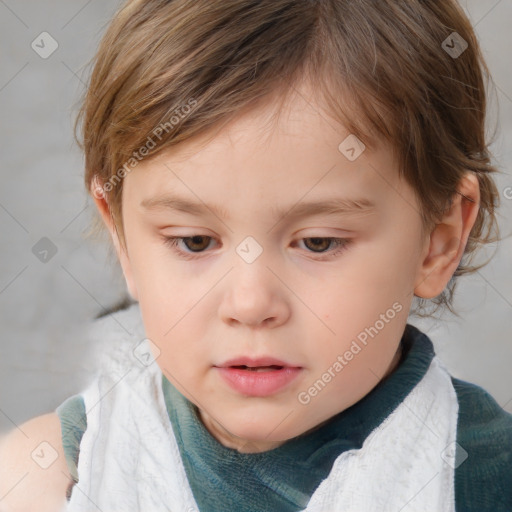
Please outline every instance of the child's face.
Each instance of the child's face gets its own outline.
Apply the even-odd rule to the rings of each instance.
[[[316,104],[312,93],[297,94],[277,125],[265,124],[273,111],[271,105],[237,119],[209,144],[185,143],[140,164],[124,178],[123,213],[128,256],[121,259],[131,293],[139,300],[147,335],[160,350],[157,362],[166,377],[199,408],[205,425],[221,443],[247,452],[270,449],[319,425],[364,397],[398,361],[398,345],[406,323],[414,290],[423,278],[419,272],[429,239],[422,235],[420,209],[411,187],[399,178],[390,147],[382,147],[376,152],[365,151],[352,162],[337,147],[350,134],[327,117]],[[219,370],[227,361],[244,356],[252,358],[272,357],[298,369],[290,370],[291,379],[279,388],[276,383],[285,371]],[[363,199],[375,204],[370,210],[294,215],[307,203]],[[163,207],[148,210],[140,204],[170,195],[195,203],[204,211],[198,214]],[[222,376],[226,373],[245,380],[245,387],[235,388]],[[164,237],[198,237],[179,241],[176,250],[164,242]],[[345,248],[336,246],[336,238],[347,240]],[[249,378],[257,381],[250,392]],[[195,250],[195,259],[186,259]]]

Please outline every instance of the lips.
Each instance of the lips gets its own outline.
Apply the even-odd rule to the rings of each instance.
[[[239,366],[231,366],[231,368],[233,368],[243,370],[260,372],[265,371],[280,370],[284,367],[275,365],[268,366],[254,367],[242,365],[237,365]]]
[[[228,367],[251,370],[264,370],[281,369],[287,367],[298,367],[298,366],[290,364],[284,361],[271,357],[249,358],[251,357],[240,357],[231,359],[216,367],[224,368]]]
[[[221,365],[215,367],[220,373],[220,375],[230,388],[244,395],[250,396],[261,397],[271,395],[286,388],[290,383],[296,379],[301,372],[302,368],[271,357],[252,358],[246,357],[239,357],[225,362]]]

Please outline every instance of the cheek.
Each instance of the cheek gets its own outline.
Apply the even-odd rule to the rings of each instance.
[[[368,244],[367,250],[359,253],[342,269],[330,283],[317,293],[306,295],[313,311],[321,313],[322,322],[315,322],[319,326],[315,329],[319,339],[324,341],[316,354],[326,368],[333,364],[338,356],[348,351],[347,356],[351,359],[344,372],[344,377],[335,380],[340,383],[346,379],[350,384],[374,379],[370,369],[378,375],[391,362],[406,323],[412,299],[412,264],[405,246],[382,244],[377,249],[377,244],[372,243],[372,247]],[[303,289],[301,293],[305,294],[307,290]]]
[[[203,345],[205,337],[204,333],[198,332],[197,328],[200,323],[196,321],[189,315],[191,319],[181,314],[173,314],[173,311],[158,310],[150,306],[143,310],[143,320],[146,327],[147,337],[151,339],[160,351],[159,356],[156,361],[165,376],[172,381],[176,379],[177,384],[189,389],[200,373],[204,371],[206,367],[211,364],[208,351]]]
[[[322,409],[326,410],[339,411],[351,406],[370,392],[386,374],[395,356],[407,319],[407,309],[395,304],[395,308],[384,309],[383,317],[367,310],[353,310],[347,315],[340,313],[341,320],[333,327],[337,333],[335,342],[321,346],[317,346],[314,351],[316,362],[308,385],[312,385],[320,380],[329,382],[322,391],[323,399]]]
[[[311,283],[305,283],[303,288],[299,288],[298,294],[302,297],[308,297],[305,301],[313,311],[321,314],[327,325],[332,325],[334,330],[349,331],[353,336],[357,328],[362,329],[377,320],[380,314],[385,312],[397,301],[405,307],[413,286],[413,274],[411,260],[405,255],[410,253],[400,251],[396,246],[392,247],[385,244],[368,243],[366,247],[363,247],[340,264],[339,269],[334,269],[328,279],[317,289],[309,289]]]
[[[184,293],[191,293],[190,286],[185,286],[190,280],[185,278],[182,271],[172,261],[169,255],[165,254],[165,249],[156,242],[148,243],[142,241],[136,244],[130,258],[133,276],[136,283],[140,302],[152,303],[156,309],[166,309],[170,312],[177,308],[183,307]]]
[[[201,298],[208,289],[191,292],[179,278],[171,280],[160,275],[154,276],[155,272],[151,269],[147,269],[147,274],[143,273],[139,275],[142,284],[139,288],[139,304],[146,334],[158,347],[161,353],[157,361],[163,370],[163,366],[170,372],[190,371],[192,362],[200,363],[200,354],[206,351],[200,346],[205,337],[203,330],[206,323],[204,322],[205,314],[202,310]],[[198,318],[203,314],[202,321]],[[184,294],[185,289],[188,293]]]
[[[359,284],[359,291],[355,294],[362,297],[371,304],[379,304],[383,307],[389,307],[396,301],[407,303],[413,291],[416,274],[421,255],[421,242],[418,232],[419,226],[403,224],[402,220],[402,224],[379,235],[364,251],[353,272],[353,285]]]

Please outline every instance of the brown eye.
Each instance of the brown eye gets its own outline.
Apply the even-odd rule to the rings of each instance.
[[[315,252],[323,252],[329,248],[333,239],[329,238],[304,238],[304,245]],[[306,241],[311,241],[312,243],[310,244]]]
[[[169,247],[181,257],[185,259],[191,259],[201,257],[202,254],[208,246],[210,241],[213,240],[212,237],[201,235],[196,235],[188,237],[173,237],[163,236],[162,238],[165,245]]]
[[[334,258],[342,253],[351,245],[352,241],[351,239],[338,238],[332,237],[308,237],[300,240],[301,244],[304,244],[306,252],[310,254],[316,254],[320,255],[314,258],[319,261],[324,261],[328,258]]]
[[[200,235],[196,235],[192,237],[182,237],[183,242],[187,248],[192,251],[196,251],[199,252],[207,248],[209,244],[211,237]],[[206,239],[206,244],[204,243]]]

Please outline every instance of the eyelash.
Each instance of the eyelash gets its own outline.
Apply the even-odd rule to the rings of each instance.
[[[192,235],[194,236],[182,237],[173,237],[163,236],[164,244],[169,247],[181,257],[187,260],[199,259],[204,251],[193,253],[184,251],[178,248],[178,241],[193,238],[198,236],[200,237],[214,239],[206,235]],[[314,240],[331,240],[336,244],[337,248],[329,253],[328,258],[321,258],[320,261],[333,258],[345,251],[352,241],[351,239],[338,238],[332,237],[307,237],[300,240],[316,239]],[[325,254],[325,252],[320,252],[308,251],[313,254]]]

